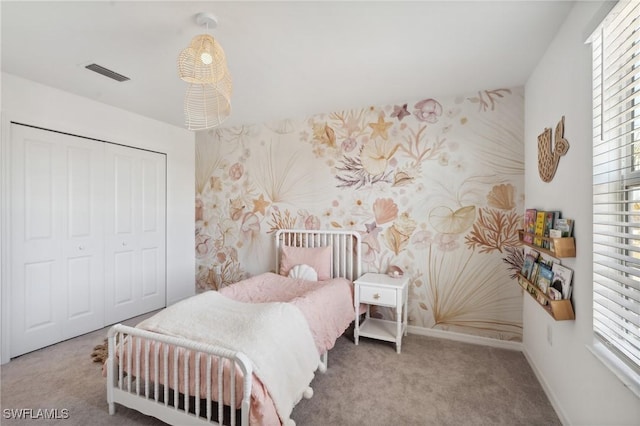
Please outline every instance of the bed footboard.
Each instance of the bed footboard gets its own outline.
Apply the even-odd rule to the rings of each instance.
[[[110,414],[114,414],[116,402],[173,425],[202,424],[237,425],[248,426],[252,381],[252,369],[250,360],[242,353],[184,339],[155,333],[118,324],[108,331],[107,398]]]

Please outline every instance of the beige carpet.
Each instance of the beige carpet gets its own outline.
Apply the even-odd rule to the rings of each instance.
[[[362,338],[359,346],[354,346],[351,333],[347,332],[330,352],[328,373],[317,375],[312,384],[315,393],[312,399],[301,401],[294,410],[292,417],[299,426],[311,425],[560,425],[559,421],[523,355],[519,352],[414,335],[410,335],[403,340],[402,354],[398,355],[391,344]],[[95,346],[103,342],[107,330],[100,330],[17,358],[1,367],[0,400],[3,416],[0,420],[1,425],[156,425],[164,423],[118,405],[116,416],[110,416],[107,410],[105,384],[100,365],[92,361],[91,354]],[[14,420],[5,418],[3,410],[21,408],[68,409],[69,418],[58,420]],[[127,323],[137,323],[141,317]]]

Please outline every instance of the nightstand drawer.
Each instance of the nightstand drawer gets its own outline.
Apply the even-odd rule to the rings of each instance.
[[[359,298],[361,303],[370,304],[392,306],[396,306],[396,301],[397,293],[395,289],[388,289],[377,287],[362,285],[360,287],[360,294]]]

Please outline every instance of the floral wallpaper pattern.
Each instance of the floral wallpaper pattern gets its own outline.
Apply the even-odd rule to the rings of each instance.
[[[303,120],[284,120],[273,123],[215,129],[198,136],[196,144],[196,224],[197,290],[216,289],[257,273],[274,270],[273,232],[279,228],[350,229],[359,231],[363,238],[363,271],[386,271],[390,265],[400,266],[410,278],[409,321],[411,325],[507,340],[521,341],[521,292],[511,279],[513,265],[518,263],[517,230],[521,227],[524,196],[523,88],[500,88],[463,96],[418,99],[404,103],[314,115]],[[395,313],[380,307],[375,315],[391,318]]]

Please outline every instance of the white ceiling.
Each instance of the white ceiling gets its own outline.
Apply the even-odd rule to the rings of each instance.
[[[233,80],[232,115],[223,125],[248,124],[366,106],[405,102],[422,98],[470,93],[476,90],[523,85],[567,15],[572,1],[447,1],[257,2],[235,1],[76,1],[14,2],[5,0],[0,3],[2,23],[1,46],[3,71],[162,121],[183,127],[183,98],[186,84],[177,78],[176,57],[193,36],[205,30],[195,24],[194,16],[200,11],[213,12],[219,19],[218,29],[209,31],[224,48]],[[83,66],[94,62],[130,77],[130,81],[119,83],[87,70]]]

